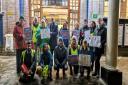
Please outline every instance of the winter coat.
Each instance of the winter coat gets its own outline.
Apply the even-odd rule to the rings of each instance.
[[[50,48],[53,49],[57,46],[57,38],[58,32],[58,28],[57,24],[54,23],[56,22],[50,24],[50,29],[51,35],[50,40],[49,44],[50,42]]]

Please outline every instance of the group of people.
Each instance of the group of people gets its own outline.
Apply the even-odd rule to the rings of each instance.
[[[42,83],[44,79],[47,79],[51,81],[53,79],[52,74],[52,69],[53,67],[56,71],[56,79],[59,79],[60,75],[59,76],[59,71],[61,68],[63,72],[63,78],[66,78],[67,77],[65,72],[69,67],[70,73],[70,75],[76,78],[78,77],[79,70],[80,72],[80,77],[84,77],[84,69],[87,69],[87,76],[88,80],[90,77],[90,73],[92,70],[92,76],[96,76],[99,77],[100,69],[100,59],[104,51],[106,40],[106,34],[107,30],[104,22],[102,18],[100,18],[97,25],[95,21],[92,21],[88,23],[88,20],[85,19],[84,22],[84,26],[80,28],[78,23],[76,23],[73,30],[78,30],[79,32],[79,37],[72,34],[71,35],[69,39],[65,39],[60,35],[60,31],[65,30],[69,30],[68,22],[66,20],[63,25],[63,26],[59,31],[57,23],[56,24],[53,18],[52,18],[50,24],[47,19],[42,19],[40,23],[39,22],[37,17],[35,17],[33,22],[31,26],[30,25],[32,32],[32,41],[30,42],[31,41],[26,42],[25,40],[24,33],[24,17],[21,16],[19,20],[14,28],[13,35],[15,40],[16,48],[16,57],[17,73],[19,77],[19,80],[25,81],[29,79],[29,80],[33,80],[34,78],[35,73],[39,75],[42,79]],[[68,60],[68,56],[71,55],[75,55],[79,56],[81,54],[91,55],[91,66],[85,66],[69,64]],[[100,47],[95,47],[89,46],[88,42],[85,38],[85,36],[84,32],[88,30],[90,30],[90,35],[93,36],[101,36],[101,43]],[[49,29],[50,31],[50,38],[48,39],[49,38],[42,39],[41,36],[41,30],[44,29]],[[38,51],[39,50],[40,52],[39,57],[37,57]],[[94,66],[95,63],[95,68]]]

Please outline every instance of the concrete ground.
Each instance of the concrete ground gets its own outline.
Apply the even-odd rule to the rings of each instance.
[[[36,76],[36,81],[35,81],[31,83],[25,84],[19,83],[17,78],[16,75],[16,69],[15,60],[15,56],[0,56],[0,85],[41,85],[40,82],[40,80],[38,76]],[[98,79],[94,77],[91,77],[90,81],[89,79],[88,81],[85,77],[85,79],[81,81],[79,78],[75,80],[74,80],[68,75],[67,76],[68,78],[63,80],[63,79],[60,78],[59,80],[55,80],[55,71],[53,71],[53,76],[54,80],[47,85],[102,85],[100,84]],[[123,72],[123,85],[128,85],[128,64],[127,60],[128,62],[128,57],[118,57],[118,66],[117,68],[121,71]],[[101,61],[103,66],[105,63],[105,57],[102,57]],[[68,73],[69,75],[69,71],[67,71],[67,75]]]

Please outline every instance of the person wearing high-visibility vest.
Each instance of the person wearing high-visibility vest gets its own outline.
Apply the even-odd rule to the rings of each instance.
[[[53,61],[53,57],[50,51],[49,46],[47,43],[44,43],[43,48],[43,52],[40,56],[39,65],[37,68],[37,73],[41,78],[41,83],[45,83],[45,79],[46,80],[52,81],[52,69]]]
[[[31,81],[34,79],[34,75],[36,70],[36,59],[35,50],[31,49],[31,44],[29,41],[27,44],[27,49],[26,50],[22,52],[21,61],[21,69],[19,81],[24,81],[22,82]]]
[[[71,45],[69,47],[69,55],[78,55],[79,57],[80,46],[78,44],[76,36],[73,36],[71,40]],[[79,69],[79,65],[73,65],[69,64],[70,70],[70,74],[72,77],[73,75],[75,79],[76,78],[78,74]],[[73,72],[72,66],[74,69],[74,70]],[[73,74],[74,73],[74,76]]]
[[[32,27],[32,31],[33,37],[32,35],[32,40],[34,44],[34,48],[36,49],[37,45],[36,47],[37,43],[36,33],[39,27],[40,26],[38,21],[38,17],[35,17],[33,23]]]

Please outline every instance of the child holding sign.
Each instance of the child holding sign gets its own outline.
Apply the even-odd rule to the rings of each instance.
[[[88,49],[87,41],[86,40],[83,40],[83,42],[82,42],[82,47],[80,48],[80,55],[85,55],[82,57],[82,56],[80,56],[81,57],[81,60],[80,61],[82,61],[82,64],[79,62],[80,63],[80,77],[83,77],[84,76],[84,69],[86,68],[87,69],[87,79],[89,79],[90,78],[90,70],[91,70],[91,65],[90,64],[91,64],[91,57],[90,56],[86,56],[89,55],[89,49]],[[82,58],[85,57],[85,58]],[[84,61],[84,64],[83,61]],[[82,65],[83,64],[83,65]]]

